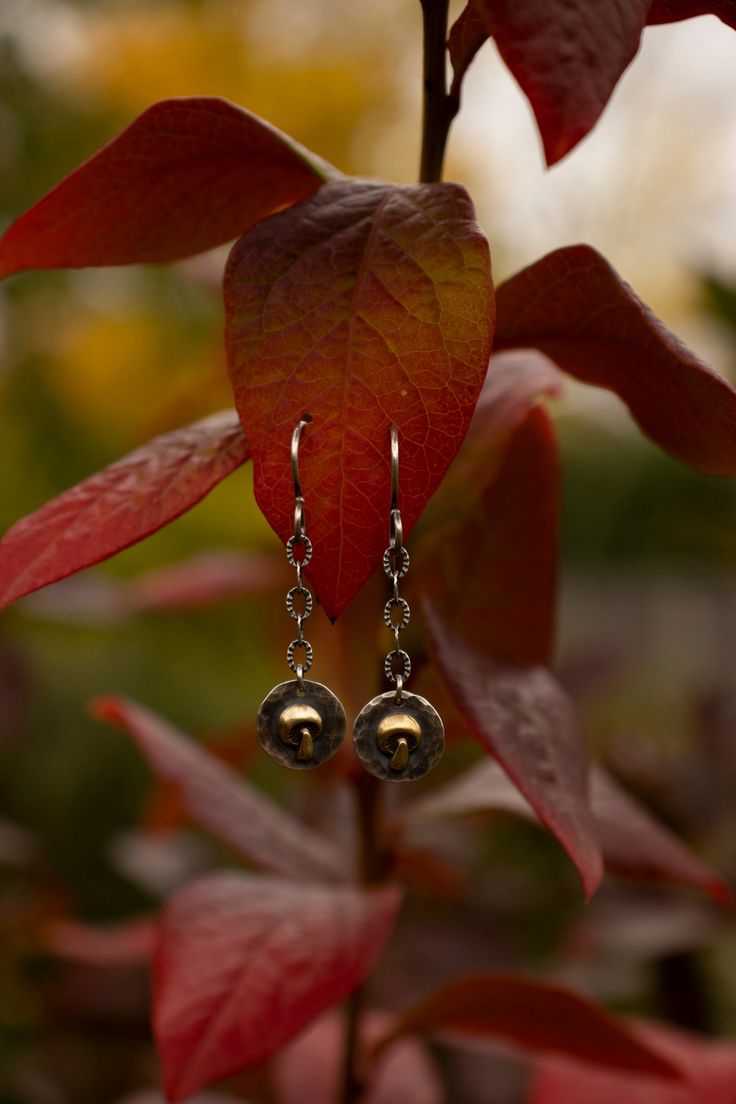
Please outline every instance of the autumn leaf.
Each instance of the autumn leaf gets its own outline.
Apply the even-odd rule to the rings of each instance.
[[[124,131],[73,172],[10,226],[0,241],[0,278],[27,269],[61,268],[169,261],[198,253],[238,237],[259,220],[317,190],[335,171],[265,122],[223,99],[204,97],[163,100],[147,109]]]
[[[577,868],[587,897],[593,895],[601,880],[603,869],[597,827],[589,804],[587,756],[573,704],[549,671],[542,667],[519,667],[498,664],[483,651],[478,651],[446,627],[434,608],[426,601],[425,614],[437,664],[472,735],[497,760],[549,830],[558,838]]]
[[[52,500],[11,527],[0,542],[0,608],[28,594],[109,557],[152,534],[197,504],[209,491],[249,458],[249,448],[234,413],[225,411],[155,439]]]
[[[233,249],[225,277],[228,360],[237,406],[253,450],[256,500],[283,541],[293,532],[293,493],[288,462],[292,429],[307,410],[314,420],[303,436],[300,457],[308,533],[315,548],[309,576],[329,616],[338,616],[378,565],[387,542],[390,494],[389,425],[399,426],[401,456],[400,505],[407,534],[449,466],[466,433],[488,364],[494,315],[488,247],[464,188],[446,183],[407,187],[346,179],[327,184],[309,199],[253,228]]]
[[[394,1028],[379,1044],[381,1050],[395,1039],[414,1033],[446,1034],[479,1039],[503,1039],[534,1052],[569,1055],[604,1067],[634,1071],[666,1079],[680,1079],[683,1075],[676,1058],[672,1060],[655,1045],[644,1041],[622,1020],[616,1019],[604,1009],[585,998],[559,986],[522,977],[479,975],[453,981],[441,987],[402,1015]]]
[[[667,23],[709,14],[713,14],[730,27],[736,29],[736,0],[655,0],[651,5],[647,19],[648,24]]]
[[[642,805],[622,788],[598,765],[593,765],[590,777],[590,805],[596,823],[606,870],[637,880],[693,887],[706,892],[719,903],[726,904],[732,900],[731,891],[722,878],[695,855]],[[487,811],[505,811],[533,820],[537,819],[532,808],[495,762],[483,761],[404,810],[402,819],[408,825],[450,817],[463,817]]]
[[[540,350],[561,368],[583,382],[612,390],[624,401],[644,432],[671,454],[695,468],[711,474],[736,475],[736,391],[666,329],[601,255],[589,246],[579,245],[556,250],[517,274],[498,288],[497,349],[532,348]]]
[[[180,792],[185,810],[193,820],[258,867],[297,879],[340,880],[348,876],[347,865],[339,850],[326,839],[292,818],[228,766],[176,730],[161,718],[134,702],[123,698],[108,697],[99,699],[90,706],[93,716],[122,728],[133,738],[150,766],[160,778],[175,785]]]
[[[554,644],[558,559],[559,471],[555,434],[545,410],[534,407],[541,395],[559,393],[561,376],[553,364],[533,351],[517,351],[493,355],[488,376],[470,430],[458,458],[428,510],[427,523],[411,583],[430,600],[445,624],[464,640],[498,662],[530,665],[550,663]]]
[[[154,967],[153,1027],[164,1070],[164,1082],[169,1100],[178,1101],[213,1081],[267,1059],[320,1014],[347,996],[370,972],[392,930],[400,902],[400,892],[392,886],[378,890],[320,887],[225,872],[207,876],[177,892],[165,911]]]
[[[736,1049],[731,1042],[721,1042],[700,1037],[668,1026],[642,1021],[629,1020],[626,1025],[646,1045],[655,1046],[663,1055],[686,1071],[687,1083],[675,1084],[623,1071],[595,1069],[589,1065],[547,1056],[537,1063],[524,1104],[613,1104],[733,1104],[736,1079]]]

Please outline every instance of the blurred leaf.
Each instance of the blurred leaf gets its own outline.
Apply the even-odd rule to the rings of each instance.
[[[616,1019],[604,1009],[585,998],[558,986],[521,977],[480,975],[447,983],[401,1016],[396,1026],[380,1041],[381,1050],[396,1039],[414,1033],[442,1033],[484,1039],[504,1039],[532,1051],[571,1055],[594,1064],[616,1069],[632,1070],[662,1078],[680,1079],[683,1075],[677,1058],[661,1052],[657,1045],[640,1038],[625,1021]]]
[[[58,957],[90,966],[126,966],[149,962],[155,945],[158,921],[154,918],[138,918],[113,925],[95,926],[69,919],[61,919],[48,923],[43,931],[43,941],[48,950]]]
[[[164,1080],[169,1100],[178,1101],[215,1080],[265,1060],[325,1010],[346,997],[371,970],[393,927],[401,897],[394,887],[371,891],[348,888],[320,888],[266,878],[220,873],[203,878],[177,893],[165,911],[155,963],[153,1014],[154,1031],[164,1067]]]
[[[466,642],[498,662],[529,665],[549,663],[553,655],[556,612],[558,557],[559,472],[555,434],[545,410],[530,408],[542,393],[555,393],[560,378],[555,367],[534,352],[493,356],[487,383],[462,450],[428,512],[427,535],[412,583],[429,599],[446,624]]]
[[[233,413],[226,411],[155,439],[51,501],[10,528],[0,542],[0,606],[7,605],[21,597],[109,557],[150,535],[198,503],[213,487],[248,459],[249,447]]]
[[[155,103],[125,130],[70,175],[15,222],[0,239],[0,277],[31,268],[52,268],[168,261],[201,252],[237,237],[269,214],[308,195],[322,184],[331,171],[285,136],[235,105],[214,98],[194,97]]]
[[[313,197],[250,231],[233,249],[225,278],[229,366],[238,408],[253,450],[256,498],[269,521],[284,541],[294,530],[289,465],[290,434],[306,410],[315,419],[302,444],[302,474],[310,535],[315,551],[309,574],[329,617],[340,614],[380,562],[387,538],[389,495],[389,424],[398,425],[401,442],[401,506],[406,533],[410,529],[447,469],[466,432],[487,367],[493,323],[493,298],[487,245],[466,192],[458,185],[442,184],[402,187],[357,181],[329,182]]]
[[[573,704],[551,674],[542,667],[523,668],[497,664],[485,654],[466,644],[464,640],[447,628],[433,607],[425,602],[425,612],[436,661],[469,728],[484,748],[495,757],[550,831],[557,837],[577,868],[587,897],[593,895],[601,880],[603,867],[596,825],[589,805],[587,756]]]
[[[589,246],[580,245],[559,249],[515,275],[498,289],[498,323],[495,348],[535,347],[550,357],[560,368],[584,382],[614,391],[627,405],[642,429],[667,451],[697,469],[711,474],[736,475],[736,390],[690,351],[662,325],[602,256]]]
[[[270,591],[281,585],[286,585],[287,575],[284,563],[271,556],[242,553],[224,549],[213,549],[166,567],[143,573],[123,584],[125,608],[140,611],[176,612],[206,609],[246,598],[254,594]]]
[[[638,802],[621,788],[600,766],[593,765],[590,783],[590,803],[597,826],[606,869],[635,879],[692,886],[708,893],[719,903],[728,904],[732,898],[730,889],[719,875],[689,851],[677,837],[662,825]],[[448,817],[461,817],[484,811],[503,810],[531,819],[536,819],[533,809],[505,776],[497,763],[482,762],[466,773],[407,808],[403,814],[409,823]]]
[[[306,1104],[305,1091],[309,1092],[309,1104],[339,1104],[346,1035],[344,1019],[332,1012],[315,1022],[275,1057],[273,1073],[277,1104]],[[372,1066],[366,1069],[367,1088],[361,1098],[361,1104],[441,1104],[445,1099],[438,1073],[426,1047],[416,1039],[404,1039],[386,1053]],[[374,1042],[391,1027],[391,1018],[382,1013],[368,1012],[361,1017],[361,1050],[367,1053]],[[365,1068],[364,1053],[358,1067]]]
[[[535,1071],[525,1104],[612,1104],[733,1104],[736,1081],[736,1048],[732,1044],[715,1042],[653,1023],[630,1021],[629,1028],[644,1044],[654,1047],[686,1072],[687,1084],[677,1085],[666,1084],[630,1073],[597,1070],[584,1065],[552,1058],[541,1061]]]
[[[289,816],[226,765],[192,741],[188,740],[159,717],[133,702],[111,697],[97,700],[91,707],[93,714],[120,727],[132,736],[151,767],[162,778],[179,786],[186,810],[193,819],[255,865],[301,880],[316,879],[341,880],[347,873],[344,859],[331,843]]]

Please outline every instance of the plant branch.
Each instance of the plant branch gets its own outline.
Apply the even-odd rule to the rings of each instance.
[[[446,61],[446,46],[449,0],[420,0],[423,18],[423,107],[420,182],[427,183],[441,181],[446,147],[451,124],[459,108],[459,97],[456,92],[447,92]]]

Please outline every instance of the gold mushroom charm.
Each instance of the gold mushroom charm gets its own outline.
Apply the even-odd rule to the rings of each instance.
[[[405,713],[392,713],[385,717],[379,723],[376,730],[376,741],[379,748],[384,754],[390,757],[390,770],[397,772],[404,771],[408,765],[411,752],[415,751],[421,742],[422,734],[420,726],[415,718]]]
[[[314,758],[314,740],[322,730],[322,719],[320,715],[313,707],[306,703],[297,703],[286,707],[278,718],[278,732],[280,740],[288,746],[298,748],[296,759],[300,762],[307,763]]]

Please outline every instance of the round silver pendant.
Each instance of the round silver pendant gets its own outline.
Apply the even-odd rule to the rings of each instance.
[[[353,742],[356,753],[364,767],[377,778],[390,781],[410,781],[423,776],[434,766],[444,751],[444,727],[440,716],[431,704],[421,696],[403,691],[400,702],[396,703],[396,691],[390,691],[371,699],[356,718],[353,733]]]
[[[270,757],[281,765],[296,769],[312,769],[332,757],[338,749],[344,737],[346,721],[343,705],[328,688],[317,682],[303,680],[303,691],[296,679],[275,686],[261,704],[257,717],[257,734],[262,747]]]

